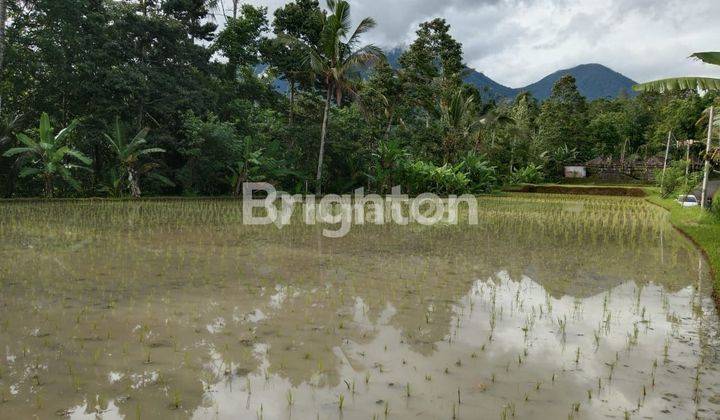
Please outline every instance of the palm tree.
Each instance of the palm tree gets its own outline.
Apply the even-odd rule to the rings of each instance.
[[[440,120],[445,131],[442,145],[444,154],[444,163],[449,163],[455,155],[457,149],[469,140],[474,140],[476,143],[479,138],[481,121],[478,117],[473,97],[464,95],[461,89],[457,89],[452,95],[449,101],[441,101],[439,110]]]
[[[9,157],[20,155],[27,158],[26,165],[19,173],[19,177],[38,176],[44,181],[44,188],[45,196],[49,198],[53,197],[54,179],[58,175],[74,189],[79,190],[81,185],[72,177],[72,169],[81,169],[90,171],[89,167],[67,162],[67,158],[73,158],[85,165],[90,165],[93,161],[79,151],[66,144],[69,136],[78,124],[77,120],[72,121],[69,126],[65,128],[55,135],[47,113],[43,113],[40,120],[39,137],[37,141],[24,134],[17,134],[17,138],[24,146],[10,149],[2,156]]]
[[[350,6],[346,0],[327,0],[327,6],[332,15],[325,17],[324,25],[320,40],[317,45],[311,47],[308,51],[308,58],[311,69],[322,81],[326,90],[326,94],[321,133],[316,183],[317,194],[321,194],[322,171],[329,114],[331,101],[334,95],[337,106],[341,105],[344,92],[352,92],[350,81],[350,73],[360,65],[373,61],[383,55],[380,49],[372,45],[368,45],[357,48],[361,35],[373,28],[376,24],[372,18],[364,18],[351,34]]]
[[[119,120],[120,119],[116,119],[113,135],[103,134],[111,146],[118,159],[121,171],[120,179],[127,177],[128,185],[133,198],[138,198],[142,195],[139,183],[140,176],[145,174],[169,186],[175,186],[170,180],[163,176],[153,172],[159,165],[155,163],[148,163],[141,165],[141,157],[147,155],[166,152],[161,148],[146,148],[147,141],[146,138],[149,132],[148,128],[143,129],[129,142],[127,141]]]
[[[245,137],[243,153],[240,160],[228,168],[232,174],[231,178],[231,182],[233,186],[233,195],[238,198],[242,193],[244,183],[251,179],[254,181],[260,181],[265,178],[260,174],[264,161],[264,149],[260,148],[254,149],[252,143],[252,137]]]
[[[490,131],[490,147],[494,149],[497,134],[497,130],[503,127],[511,125],[517,122],[511,117],[502,112],[497,108],[493,108],[486,112],[480,119],[480,123]],[[475,148],[477,151],[480,147],[479,140],[480,142],[480,137],[478,137]]]

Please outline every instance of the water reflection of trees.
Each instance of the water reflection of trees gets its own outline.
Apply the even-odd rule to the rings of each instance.
[[[3,247],[3,256],[11,262],[0,274],[3,295],[0,312],[4,321],[0,344],[16,361],[3,367],[2,386],[20,384],[16,399],[28,404],[37,397],[39,412],[50,412],[67,406],[104,405],[113,398],[143,401],[144,410],[160,415],[177,399],[182,404],[178,416],[208,402],[203,400],[204,386],[221,382],[240,387],[245,374],[261,370],[284,377],[294,386],[307,382],[335,388],[340,382],[336,350],[348,341],[365,344],[374,338],[383,311],[392,306],[396,312],[387,322],[402,333],[403,341],[419,354],[430,355],[450,334],[458,303],[477,279],[491,279],[501,270],[517,281],[525,275],[540,283],[551,296],[590,297],[628,281],[657,283],[674,292],[692,281],[698,253],[659,220],[618,222],[604,227],[602,217],[590,223],[568,215],[555,221],[548,214],[534,213],[522,220],[499,211],[478,227],[357,227],[348,237],[337,240],[322,239],[317,230],[293,227],[264,236],[233,226],[223,229],[161,229],[88,241],[80,234],[69,244],[62,241],[20,250]],[[125,376],[114,383],[107,380],[110,372],[122,372]],[[122,404],[120,411],[133,416],[136,405]],[[35,241],[25,236],[20,243]]]

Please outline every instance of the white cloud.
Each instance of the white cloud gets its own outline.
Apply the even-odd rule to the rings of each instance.
[[[720,70],[688,59],[689,54],[696,51],[720,50],[720,25],[716,22],[720,12],[720,0],[562,0],[350,0],[354,18],[373,16],[379,26],[367,35],[367,41],[386,47],[412,42],[418,23],[436,17],[444,17],[452,26],[452,33],[464,46],[466,63],[499,82],[514,87],[525,86],[554,71],[585,63],[596,62],[606,65],[638,81],[682,75],[720,76]],[[285,1],[279,0],[251,0],[253,4],[267,6],[271,12]]]

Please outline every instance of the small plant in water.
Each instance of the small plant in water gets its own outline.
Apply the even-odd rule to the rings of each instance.
[[[179,391],[175,390],[174,389],[172,396],[170,406],[171,409],[175,410],[180,408],[182,403],[182,400]]]

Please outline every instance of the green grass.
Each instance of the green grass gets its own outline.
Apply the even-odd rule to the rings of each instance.
[[[698,207],[690,208],[683,208],[672,198],[664,199],[658,196],[657,191],[647,189],[650,194],[647,200],[665,208],[670,212],[670,220],[673,225],[688,236],[691,240],[705,252],[710,263],[713,279],[714,299],[720,304],[720,279],[717,277],[720,272],[720,219]]]

